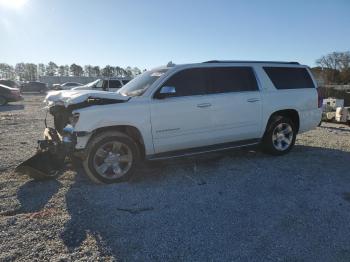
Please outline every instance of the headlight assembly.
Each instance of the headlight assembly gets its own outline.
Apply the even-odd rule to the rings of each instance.
[[[69,118],[68,120],[70,125],[72,125],[74,128],[79,119],[80,114],[78,113],[73,113]]]

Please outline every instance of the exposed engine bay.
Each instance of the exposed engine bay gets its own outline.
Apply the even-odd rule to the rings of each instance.
[[[66,106],[60,104],[56,104],[51,106],[49,106],[49,112],[54,118],[54,128],[61,134],[62,134],[64,127],[68,124],[73,124],[71,123],[75,120],[74,117],[75,117],[73,113],[74,110],[91,106],[100,105],[114,104],[117,103],[126,102],[125,100],[121,100],[101,98],[88,98],[88,99],[82,102],[75,104],[71,104],[66,107]]]

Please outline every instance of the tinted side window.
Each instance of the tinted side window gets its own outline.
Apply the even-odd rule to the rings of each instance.
[[[110,80],[109,83],[109,88],[120,88],[121,86],[121,84],[119,80]]]
[[[257,82],[252,68],[248,67],[219,67],[215,68],[210,68],[210,85],[207,93],[220,93],[233,92],[250,91],[254,91],[258,90]]]
[[[176,92],[175,96],[183,96],[202,95],[206,93],[207,85],[207,69],[203,68],[192,68],[190,69],[186,69],[179,72],[169,78],[162,86],[171,86],[176,88]]]
[[[9,87],[15,87],[15,85],[12,81],[6,80],[2,80],[0,83],[1,84],[2,84]]]
[[[290,89],[311,88],[315,88],[314,84],[308,72],[305,68],[280,67],[264,67],[265,72],[266,72],[270,79],[273,83],[276,89]]]

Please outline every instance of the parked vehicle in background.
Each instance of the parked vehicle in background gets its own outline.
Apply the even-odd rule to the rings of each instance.
[[[349,125],[350,127],[350,107],[337,107],[335,115],[335,121],[339,123],[345,123]]]
[[[47,84],[37,81],[30,81],[23,84],[22,84],[21,88],[21,92],[35,92],[44,93],[48,91],[48,89]]]
[[[111,78],[113,79],[99,79],[86,85],[73,88],[73,90],[95,90],[108,91],[113,92],[118,90],[124,85],[130,81],[129,79],[115,79]]]
[[[3,85],[13,88],[20,88],[21,85],[16,81],[11,80],[1,79],[0,82],[1,85]]]
[[[132,80],[124,79],[122,80],[121,80],[123,85],[125,85]]]
[[[14,102],[23,100],[19,89],[10,87],[0,84],[0,106],[6,105],[9,102]]]
[[[56,90],[69,90],[75,87],[82,86],[83,86],[83,84],[75,82],[68,82],[61,84],[57,84],[53,85],[53,89]]]
[[[349,124],[350,126],[350,107],[344,107],[344,99],[330,98],[325,98],[327,99],[323,99],[322,114],[322,121],[326,122],[345,123]]]
[[[49,93],[45,100],[54,119],[55,129],[47,128],[44,133],[47,140],[39,141],[39,146],[43,151],[50,150],[52,159],[62,160],[69,153],[81,157],[86,174],[95,182],[110,183],[125,181],[131,176],[138,162],[143,159],[155,160],[260,144],[265,152],[275,155],[282,155],[287,153],[293,148],[297,134],[315,128],[321,120],[322,104],[318,90],[308,67],[294,62],[253,62],[231,61],[211,61],[203,63],[165,66],[145,72],[131,81],[117,92],[104,92],[92,90],[74,90]],[[39,163],[42,155],[38,154],[24,163],[21,168],[27,165],[33,170],[32,164]],[[41,170],[40,173],[55,173]]]
[[[337,107],[343,107],[344,105],[344,99],[331,98],[331,97],[329,98],[324,98],[323,100],[323,104],[322,109],[323,107],[323,111],[335,111]]]

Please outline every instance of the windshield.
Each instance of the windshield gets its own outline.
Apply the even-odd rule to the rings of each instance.
[[[97,80],[96,80],[87,84],[86,85],[86,86],[91,87],[97,85],[100,81],[103,82],[99,79]]]
[[[119,89],[118,93],[125,96],[141,96],[159,77],[165,73],[168,69],[154,69],[156,70],[147,71],[132,80],[125,85],[120,89]]]

